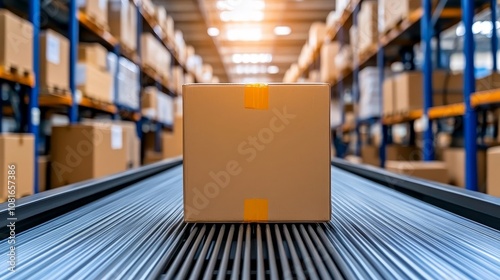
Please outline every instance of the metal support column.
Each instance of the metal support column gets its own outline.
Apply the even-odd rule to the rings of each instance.
[[[354,59],[353,80],[352,91],[353,99],[353,103],[357,109],[358,114],[359,112],[360,89],[359,84],[359,61],[358,56],[355,51],[353,55]],[[361,152],[361,146],[362,144],[360,132],[360,121],[359,116],[355,116],[355,129],[356,139],[355,152],[354,150],[356,156],[360,156]],[[356,5],[353,12],[353,24],[354,28],[358,28],[358,16],[359,10],[361,5]]]
[[[432,75],[432,56],[431,39],[433,34],[433,28],[431,20],[432,16],[432,7],[431,0],[422,0],[423,8],[423,16],[421,22],[421,31],[424,50],[424,54],[423,73],[424,79],[423,102],[424,106],[423,110],[424,114],[425,128],[423,140],[424,150],[423,148],[424,161],[430,161],[434,160],[434,146],[433,139],[432,122],[429,118],[428,113],[429,109],[433,106]]]
[[[382,168],[385,167],[386,155],[386,146],[388,142],[388,126],[382,123],[381,140],[381,144],[379,148],[380,165]],[[378,46],[377,59],[377,65],[379,72],[379,90],[381,93],[383,92],[384,72],[384,50],[383,46],[379,42]],[[383,93],[381,95],[380,102],[380,106],[383,112]]]
[[[35,84],[30,90],[29,95],[28,114],[27,118],[28,124],[28,132],[33,134],[34,140],[34,174],[33,179],[34,193],[39,193],[38,178],[39,177],[38,170],[38,145],[40,117],[40,112],[38,104],[39,84],[40,79],[39,76],[39,64],[40,58],[39,52],[40,46],[39,42],[40,20],[40,0],[29,1],[29,19],[33,26],[33,71],[35,78]]]
[[[142,85],[142,69],[141,64],[142,66],[141,49],[141,36],[143,29],[143,25],[142,18],[141,9],[140,5],[136,5],[136,16],[137,20],[136,27],[137,25],[136,44],[136,54],[138,58],[137,64],[138,63],[140,64],[138,65],[140,74],[139,75],[139,79],[138,83],[139,85],[138,91],[139,89],[139,100],[138,98],[139,103],[137,111],[139,113],[141,113],[141,99],[142,89],[141,91]],[[137,122],[137,133],[138,137],[142,142],[143,134],[142,127],[143,123],[142,121],[142,117],[141,116],[141,121]]]
[[[443,68],[442,63],[442,55],[441,34],[440,27],[438,26],[436,26],[436,32],[435,36],[436,42],[436,67],[439,69]]]
[[[466,164],[465,169],[465,177],[466,189],[477,191],[478,189],[477,182],[477,145],[476,141],[477,133],[477,120],[476,111],[471,106],[470,99],[471,95],[475,90],[474,59],[474,36],[472,30],[474,11],[474,5],[473,1],[467,0],[461,0],[462,12],[462,20],[465,28],[464,43],[465,66],[464,73],[464,96],[465,108],[464,125],[465,147],[465,160]]]
[[[498,48],[498,40],[496,24],[497,18],[497,0],[490,0],[491,10],[492,31],[491,43],[491,47],[493,64],[492,71],[493,73],[497,72],[498,68],[497,54]]]
[[[75,124],[78,120],[78,106],[76,98],[76,93],[77,89],[76,82],[76,71],[78,55],[79,26],[77,15],[78,11],[77,0],[70,0],[69,9],[69,21],[68,25],[69,29],[70,53],[70,57],[69,60],[70,64],[69,79],[70,89],[72,98],[72,102],[71,106],[69,110],[69,115],[70,123]]]
[[[115,120],[119,120],[120,119],[120,115],[119,111],[121,107],[122,104],[119,104],[118,99],[118,85],[119,81],[120,63],[119,64],[120,56],[120,50],[121,52],[120,44],[116,44],[113,49],[113,52],[116,56],[115,74],[113,78],[114,87],[113,88],[113,97],[114,103],[117,109],[117,110],[113,116],[114,121]]]

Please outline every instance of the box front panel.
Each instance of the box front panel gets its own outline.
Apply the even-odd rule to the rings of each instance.
[[[330,139],[329,108],[330,100],[329,87],[325,85],[270,85],[268,95],[269,99],[267,109],[245,109],[245,85],[194,85],[185,87],[184,116],[185,220],[190,221],[243,221],[244,216],[256,216],[245,212],[245,201],[256,199],[268,200],[268,211],[267,220],[272,221],[309,221],[328,220],[330,216]]]

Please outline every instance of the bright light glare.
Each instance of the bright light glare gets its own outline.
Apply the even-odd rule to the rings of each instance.
[[[272,66],[267,67],[267,73],[270,74],[278,74],[279,72],[279,67],[274,65],[270,65]]]
[[[231,11],[240,9],[241,10],[263,10],[265,7],[265,1],[263,0],[220,0],[216,2],[216,7],[217,9],[222,11],[227,10]]]
[[[232,55],[232,59],[233,63],[238,64],[242,63],[246,64],[250,63],[255,64],[262,63],[260,64],[269,63],[272,61],[272,55],[268,53],[254,53],[250,54],[246,53],[244,54],[234,54]]]
[[[231,28],[229,29],[228,29],[226,34],[229,41],[256,41],[261,40],[262,36],[262,30],[259,28]]]
[[[220,33],[219,29],[215,27],[211,27],[207,29],[207,32],[209,36],[214,37],[219,35]]]
[[[221,21],[226,22],[241,22],[245,21],[246,22],[250,21],[257,22],[262,21],[264,18],[264,13],[261,11],[252,11],[237,10],[233,11],[224,11],[220,13],[220,17]]]
[[[275,35],[280,36],[285,36],[290,34],[291,32],[291,28],[288,26],[276,26],[274,29],[274,31]]]

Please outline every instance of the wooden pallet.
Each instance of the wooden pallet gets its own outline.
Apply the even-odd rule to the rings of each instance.
[[[71,92],[69,88],[61,88],[57,86],[48,86],[50,87],[41,88],[40,90],[40,94],[43,95],[50,95],[63,96],[67,96],[71,95]]]
[[[0,65],[0,78],[14,82],[29,86],[34,86],[35,82],[35,77],[33,71],[26,69],[24,69],[12,64],[7,64],[9,65]]]

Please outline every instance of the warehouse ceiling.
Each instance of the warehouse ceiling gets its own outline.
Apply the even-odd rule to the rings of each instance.
[[[316,21],[324,22],[329,12],[335,8],[335,0],[155,0],[156,4],[163,5],[174,20],[177,28],[183,32],[186,43],[195,47],[196,53],[202,56],[204,62],[213,65],[215,75],[219,76],[221,82],[281,82],[284,74],[291,64],[297,61],[301,49],[308,37],[308,31],[311,24]],[[285,35],[275,35],[280,32],[286,34],[289,27],[291,32]],[[209,30],[213,37],[208,35]]]

